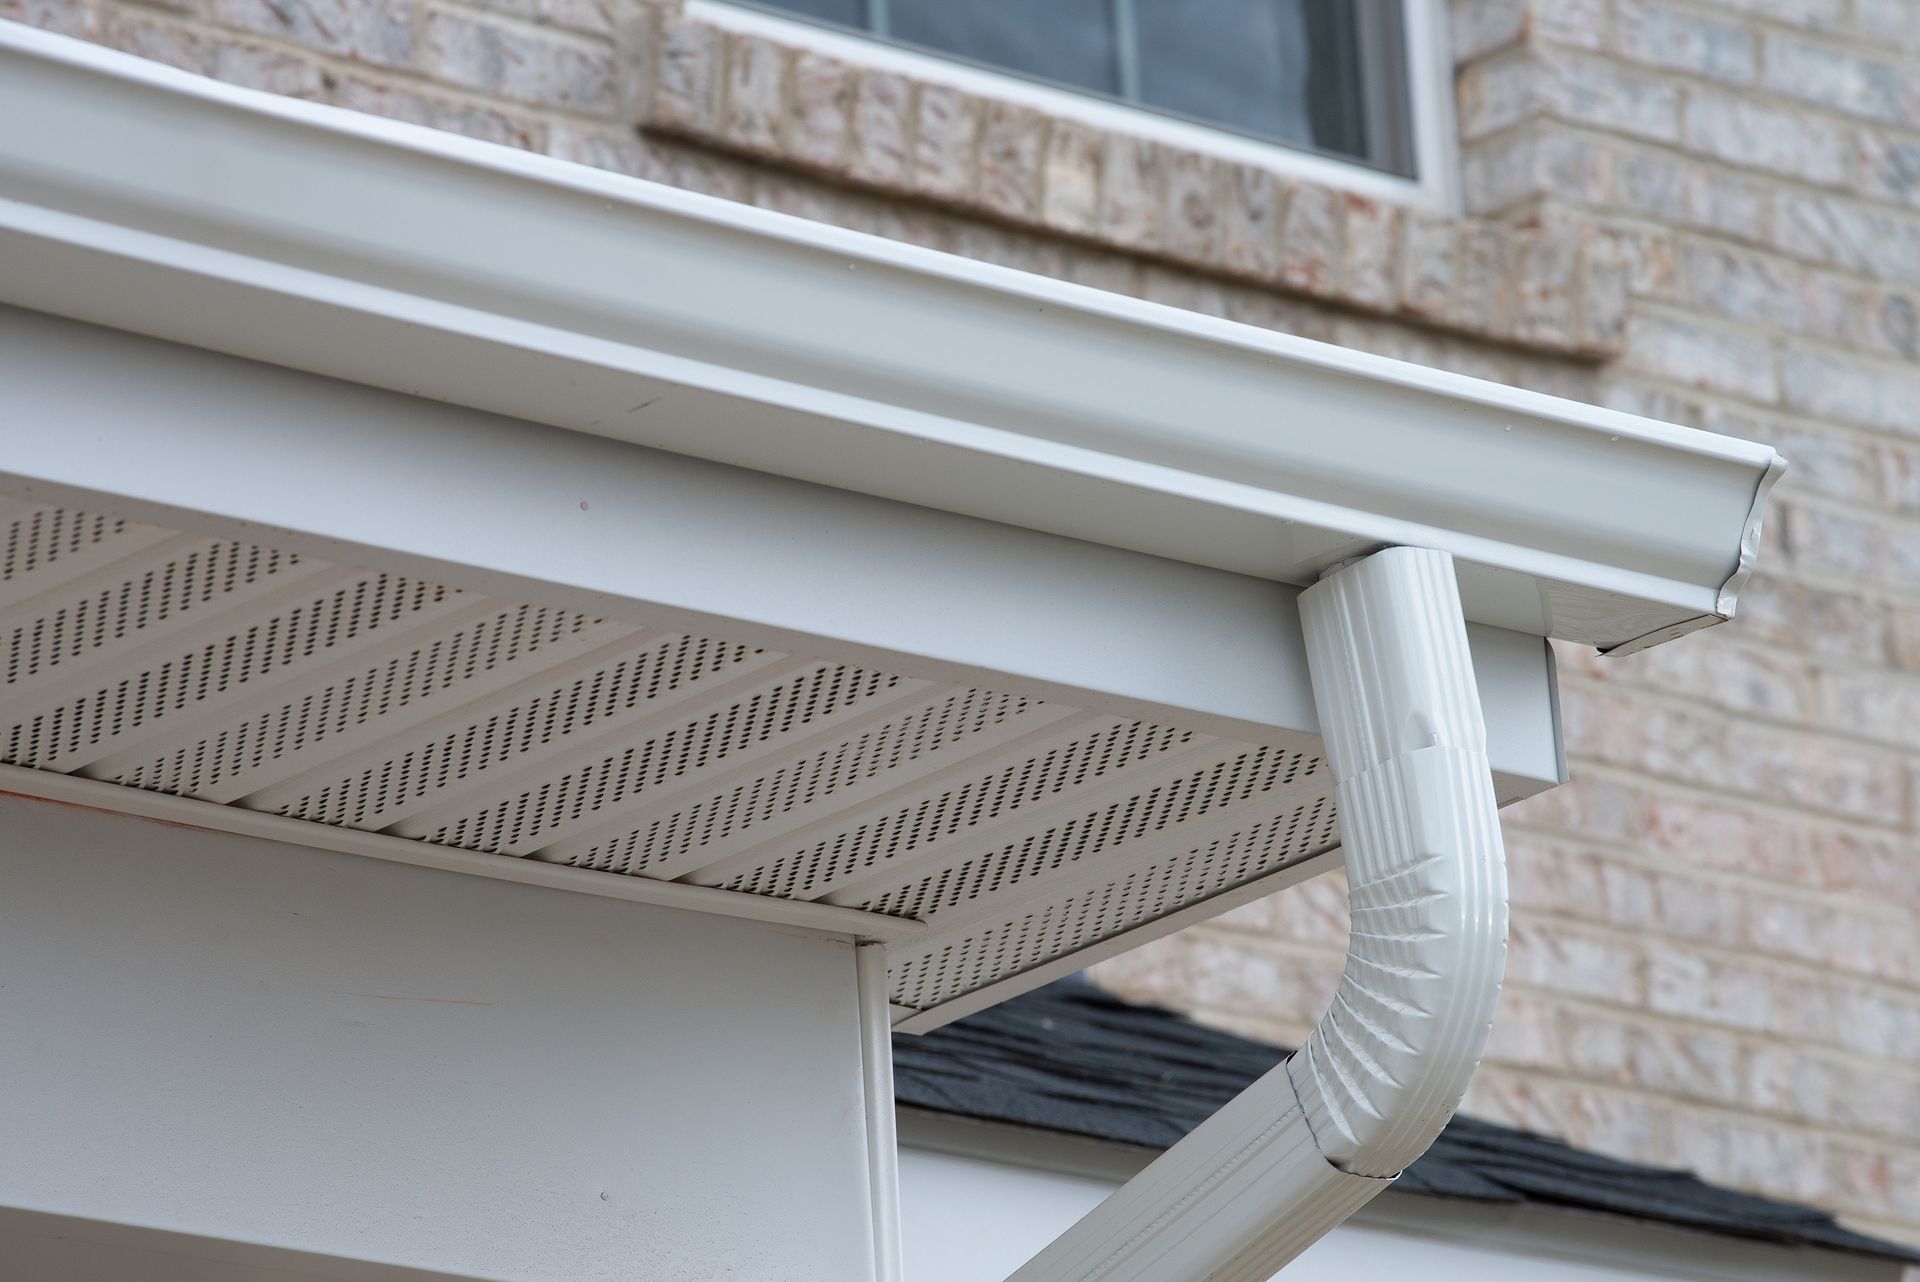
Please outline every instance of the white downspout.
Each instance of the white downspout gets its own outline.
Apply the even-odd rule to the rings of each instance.
[[[1484,727],[1450,555],[1396,547],[1344,565],[1301,594],[1300,603],[1319,718],[1340,812],[1351,909],[1350,955],[1334,1003],[1301,1049],[1226,1105],[1012,1275],[1015,1282],[1262,1282],[1378,1193],[1433,1141],[1457,1107],[1482,1053],[1499,992],[1506,951],[1506,878]]]

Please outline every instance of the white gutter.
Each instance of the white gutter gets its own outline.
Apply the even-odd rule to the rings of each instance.
[[[1482,1053],[1500,989],[1506,946],[1506,888],[1503,850],[1487,760],[1485,735],[1450,558],[1443,552],[1398,547],[1341,568],[1301,595],[1311,669],[1341,814],[1352,918],[1348,963],[1332,1007],[1300,1049],[1151,1164],[1012,1276],[1019,1282],[1261,1282],[1381,1191],[1434,1140],[1457,1107]]]
[[[0,22],[0,118],[35,122],[0,134],[0,302],[546,424],[1274,581],[1308,585],[1328,566],[1386,545],[1428,546],[1453,554],[1471,621],[1619,649],[1648,644],[1731,615],[1778,459],[1772,449],[1193,314],[374,117],[235,88],[85,44]]]

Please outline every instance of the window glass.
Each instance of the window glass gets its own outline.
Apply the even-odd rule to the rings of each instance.
[[[1061,84],[1116,95],[1120,89],[1115,16],[1111,0],[888,0],[889,35],[900,41]]]
[[[1140,99],[1147,104],[1302,146],[1316,143],[1309,111],[1307,30],[1300,0],[1133,0],[1139,26]]]
[[[866,32],[879,38],[1256,136],[1412,176],[1398,0],[736,0]]]
[[[868,26],[868,0],[775,0],[767,7],[775,7],[826,23],[862,29]]]

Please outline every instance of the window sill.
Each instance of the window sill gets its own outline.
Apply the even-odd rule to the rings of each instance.
[[[1531,228],[1433,213],[1361,188],[1356,177],[1411,183],[1326,160],[1327,178],[1302,176],[1298,162],[1321,159],[1194,126],[1180,125],[1217,143],[1245,144],[1262,155],[1233,157],[1138,131],[1151,114],[951,63],[940,78],[906,74],[897,64],[940,61],[709,0],[642,5],[628,31],[634,91],[629,118],[643,131],[766,162],[872,192],[927,203],[1340,306],[1585,361],[1609,359],[1621,350],[1627,300],[1625,252],[1617,240],[1597,232]],[[1087,118],[1088,108],[1127,117],[1127,129],[1105,127]],[[966,89],[953,82],[962,74],[983,82]],[[1022,92],[979,92],[1011,83]]]
[[[684,0],[685,17],[744,37],[761,39],[831,58],[864,71],[898,75],[920,84],[942,86],[976,98],[1031,108],[1054,121],[1081,125],[1104,134],[1129,135],[1176,152],[1188,152],[1435,213],[1450,212],[1450,191],[1434,178],[1422,181],[1374,169],[1364,164],[1255,137],[981,66],[723,0]]]

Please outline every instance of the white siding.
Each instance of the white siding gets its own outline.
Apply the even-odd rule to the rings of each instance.
[[[329,854],[11,798],[0,801],[0,1206],[226,1240],[501,1279],[696,1278],[867,1279],[871,1264],[854,965],[847,945],[791,930]],[[61,1264],[31,1218],[0,1212],[0,1259],[36,1259],[35,1278],[95,1276]],[[308,1257],[288,1258],[325,1276],[372,1276]]]

